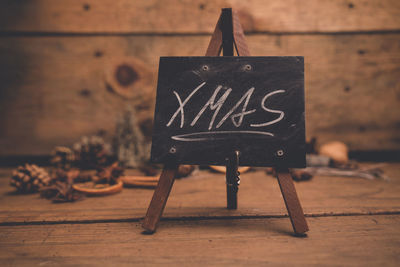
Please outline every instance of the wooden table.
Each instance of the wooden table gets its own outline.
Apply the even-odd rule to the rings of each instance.
[[[388,182],[377,180],[372,181],[356,178],[314,176],[312,181],[295,183],[310,227],[308,237],[302,238],[292,237],[292,230],[276,179],[260,170],[243,174],[239,191],[239,208],[235,211],[226,209],[225,175],[202,170],[197,172],[190,178],[176,181],[157,233],[153,235],[143,235],[140,224],[152,195],[152,189],[124,189],[122,193],[113,196],[90,198],[75,203],[55,204],[36,195],[16,195],[8,185],[11,169],[0,169],[0,265],[4,266],[107,265],[119,266],[130,265],[155,265],[159,264],[192,266],[233,265],[347,265],[396,266],[400,260],[400,163],[387,163],[383,168],[392,181]]]

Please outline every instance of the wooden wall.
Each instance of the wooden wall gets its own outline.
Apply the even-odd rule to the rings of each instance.
[[[400,150],[400,0],[286,0],[280,1],[264,0],[212,0],[208,1],[182,0],[56,0],[17,1],[3,0],[0,4],[0,155],[47,155],[55,145],[70,145],[81,136],[105,131],[112,136],[116,118],[127,105],[134,106],[144,133],[150,132],[159,56],[203,56],[222,7],[232,7],[238,10],[247,35],[248,44],[253,55],[301,55],[305,57],[306,71],[306,99],[307,135],[317,137],[320,141],[341,140],[349,144],[352,150]]]

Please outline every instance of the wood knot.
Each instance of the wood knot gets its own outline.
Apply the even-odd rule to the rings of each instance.
[[[367,52],[364,50],[360,49],[357,51],[359,55],[363,55]]]
[[[83,89],[79,92],[80,95],[84,97],[88,97],[91,96],[91,92],[92,93],[89,89],[85,88]]]
[[[85,4],[84,3],[83,8],[85,11],[89,11],[90,9],[90,5],[89,4]]]
[[[114,93],[126,99],[137,99],[140,103],[145,95],[147,97],[153,93],[153,88],[155,87],[152,70],[143,62],[135,58],[131,58],[124,57],[122,58],[114,58],[111,62],[106,62],[105,77],[104,83],[107,91]]]
[[[128,86],[132,84],[136,81],[138,80],[139,76],[137,72],[130,66],[126,64],[121,64],[123,65],[120,65],[116,68],[115,77],[119,84],[123,86]]]
[[[102,57],[103,56],[103,52],[99,50],[97,50],[96,52],[95,50],[94,57]]]

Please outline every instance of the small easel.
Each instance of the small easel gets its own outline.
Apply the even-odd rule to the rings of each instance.
[[[224,8],[222,12],[215,29],[210,42],[205,56],[219,56],[222,50],[224,56],[234,56],[234,46],[238,56],[251,56],[244,37],[244,33],[236,13],[230,8]],[[145,217],[142,226],[148,233],[154,233],[162,214],[174,182],[179,165],[175,164],[166,164],[161,175]],[[302,208],[297,195],[289,169],[275,169],[277,178],[295,234],[301,235],[309,230]],[[226,171],[227,197],[227,209],[237,209],[237,194],[239,182],[239,175],[238,171],[240,151],[233,151],[227,160]]]

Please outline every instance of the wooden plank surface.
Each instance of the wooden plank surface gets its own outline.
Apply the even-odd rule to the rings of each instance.
[[[248,266],[270,265],[277,266],[308,266],[312,265],[347,266],[397,266],[400,259],[400,246],[399,215],[384,215],[380,216],[358,216],[309,218],[310,230],[307,238],[296,238],[292,236],[289,221],[285,219],[250,219],[230,220],[174,221],[164,222],[156,235],[142,235],[140,223],[107,223],[27,226],[0,226],[0,265],[5,266],[30,266],[34,265],[65,266],[100,266],[162,265],[185,266],[219,266],[223,265]]]
[[[287,213],[278,184],[275,178],[268,176],[262,171],[250,172],[241,175],[241,183],[238,194],[238,210],[226,210],[226,202],[225,175],[203,171],[196,172],[191,178],[176,181],[171,193],[163,215],[164,218],[236,218],[242,216],[253,216],[282,217]],[[2,169],[0,181],[0,224],[5,225],[25,223],[99,221],[113,221],[124,220],[137,221],[144,217],[152,196],[153,190],[145,189],[124,189],[121,193],[106,197],[92,197],[76,203],[54,204],[47,200],[40,198],[37,194],[31,195],[17,195],[13,193],[13,188],[8,185],[11,170]],[[315,177],[309,182],[294,183],[304,211],[307,216],[324,216],[328,215],[400,213],[400,164],[387,164],[384,168],[386,174],[391,178],[390,182],[377,180],[371,181],[358,178],[330,177]]]
[[[5,0],[0,2],[0,32],[37,32],[98,33],[212,33],[222,7],[232,7],[237,10],[245,30],[249,32],[322,32],[400,30],[400,3],[396,0],[354,0],[350,1],[332,0],[308,0],[299,2],[295,0],[275,1],[252,0],[248,1],[234,0],[212,0],[199,1],[187,0],[183,1],[175,0],[162,1],[158,0],[139,1],[123,0],[77,0],[73,1],[63,0],[54,1],[50,0],[24,1]]]
[[[70,145],[82,135],[93,134],[102,129],[113,135],[116,118],[127,104],[135,106],[139,120],[149,126],[154,106],[156,75],[159,56],[203,56],[210,36],[144,36],[98,37],[2,37],[0,44],[0,78],[2,82],[0,94],[0,155],[37,154],[48,154],[55,145]],[[364,150],[400,149],[400,122],[397,110],[400,100],[399,68],[400,52],[398,45],[400,38],[399,34],[358,35],[254,35],[246,38],[254,56],[277,55],[301,55],[305,57],[307,136],[318,136],[321,142],[338,139],[348,143],[351,149]],[[131,84],[123,86],[116,81],[115,72],[123,64],[128,64],[138,74]]]

